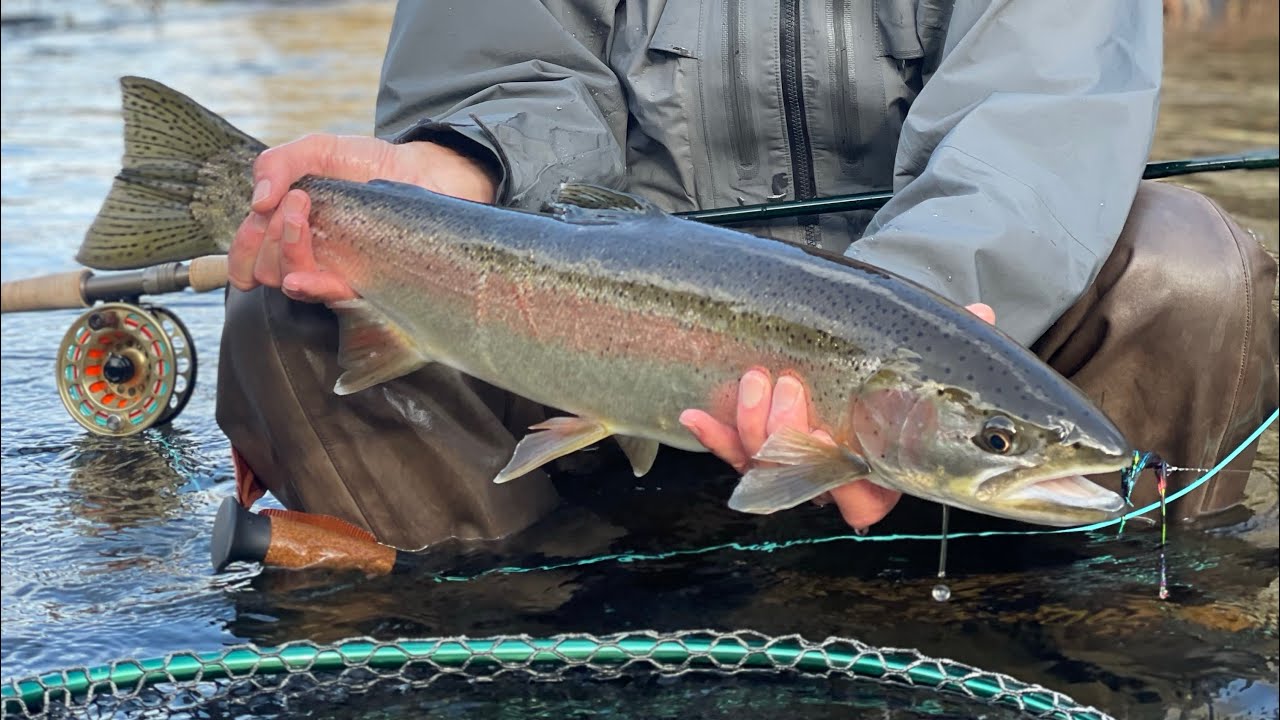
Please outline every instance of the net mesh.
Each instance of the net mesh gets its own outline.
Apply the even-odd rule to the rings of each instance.
[[[852,639],[834,638],[814,642],[795,635],[775,637],[749,631],[721,632],[701,630],[664,633],[649,631],[610,635],[569,634],[538,638],[522,635],[480,639],[461,637],[386,642],[360,637],[327,646],[305,641],[270,648],[242,645],[207,654],[181,652],[148,661],[122,660],[97,668],[68,669],[38,677],[6,681],[3,691],[6,717],[168,717],[186,712],[195,717],[210,703],[236,706],[231,716],[278,716],[300,698],[337,697],[347,701],[381,687],[401,693],[445,682],[485,683],[512,676],[534,681],[605,680],[656,674],[662,676],[763,674],[852,679],[939,693],[985,705],[1000,705],[1032,717],[1092,720],[1110,717],[1055,691],[950,660],[927,657],[914,650],[874,647]]]

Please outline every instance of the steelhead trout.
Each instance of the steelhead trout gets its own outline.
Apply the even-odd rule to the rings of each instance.
[[[833,445],[796,431],[774,433],[757,456],[766,463],[743,476],[728,504],[744,512],[767,513],[791,507],[859,477],[908,494],[987,514],[1055,526],[1113,518],[1125,507],[1122,498],[1082,477],[1127,468],[1133,451],[1114,424],[1077,389],[1000,330],[926,289],[881,270],[838,256],[673,217],[641,198],[590,185],[566,184],[540,213],[498,208],[387,181],[361,183],[307,176],[294,185],[310,194],[314,252],[319,266],[342,275],[360,298],[332,305],[340,323],[338,394],[355,393],[436,361],[571,415],[534,426],[495,480],[510,481],[554,459],[611,437],[617,438],[639,476],[648,471],[661,444],[689,451],[706,450],[677,420],[683,409],[698,408],[732,424],[738,378],[753,365],[796,374],[809,388],[812,418],[836,440]],[[78,261],[98,269],[124,269],[225,251],[250,205],[253,159],[266,147],[194,101],[152,80],[124,77],[125,150],[123,167],[79,251]]]

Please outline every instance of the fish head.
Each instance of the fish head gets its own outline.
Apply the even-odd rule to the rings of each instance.
[[[1118,495],[1087,479],[1084,475],[1113,472],[1129,466],[1133,451],[1113,423],[1070,383],[1054,374],[1036,378],[1036,392],[996,393],[978,382],[966,387],[923,379],[919,373],[885,368],[871,378],[851,404],[850,428],[872,471],[872,481],[912,495],[985,514],[1046,525],[1067,526],[1113,519],[1122,513],[1126,502]]]

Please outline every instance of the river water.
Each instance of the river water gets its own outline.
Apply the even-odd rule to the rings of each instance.
[[[214,425],[213,390],[222,313],[217,293],[163,298],[191,329],[202,366],[191,403],[173,425],[121,441],[89,437],[67,415],[59,402],[52,370],[54,354],[76,312],[3,316],[0,539],[3,565],[3,676],[5,680],[47,670],[247,642],[270,644],[305,638],[326,642],[362,634],[378,638],[699,628],[853,637],[868,643],[911,648],[1044,685],[1124,718],[1276,717],[1277,711],[1277,435],[1268,430],[1250,482],[1255,521],[1225,536],[1174,532],[1169,552],[1173,600],[1156,599],[1153,537],[1139,534],[958,541],[951,549],[952,603],[929,600],[935,544],[839,543],[753,555],[727,553],[440,584],[426,578],[364,579],[237,568],[215,576],[208,564],[214,510],[233,490],[226,442]],[[115,172],[121,151],[117,77],[139,73],[181,89],[270,144],[313,131],[367,133],[392,2],[6,2],[2,58],[2,279],[73,269],[72,257]],[[628,549],[648,551],[845,533],[831,512],[807,508],[763,519],[738,517],[722,507],[726,477],[713,465],[676,466],[665,461],[647,479],[599,478],[565,487],[571,529],[544,528],[530,537],[528,551],[567,556]],[[1277,146],[1277,32],[1274,6],[1220,28],[1195,25],[1189,15],[1168,30],[1165,94],[1153,160]],[[1208,174],[1176,180],[1213,196],[1276,254],[1280,184],[1274,170]],[[832,711],[822,685],[758,689],[735,683],[716,702],[787,711],[800,701],[822,716],[859,707],[875,717],[915,717],[953,712],[895,696],[871,712],[864,697]],[[432,696],[414,705],[418,713],[465,715],[478,709],[465,694]],[[715,684],[666,689],[670,703],[708,713]],[[633,716],[666,716],[646,693],[629,692]],[[522,564],[540,558],[507,548],[492,564]],[[507,710],[537,711],[529,698]],[[592,704],[578,696],[575,713]]]

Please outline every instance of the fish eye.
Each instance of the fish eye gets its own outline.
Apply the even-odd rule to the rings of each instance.
[[[993,416],[986,421],[981,430],[974,439],[975,444],[987,451],[1001,455],[1009,454],[1014,448],[1016,436],[1016,429],[1013,422],[1009,418],[1002,416]]]

